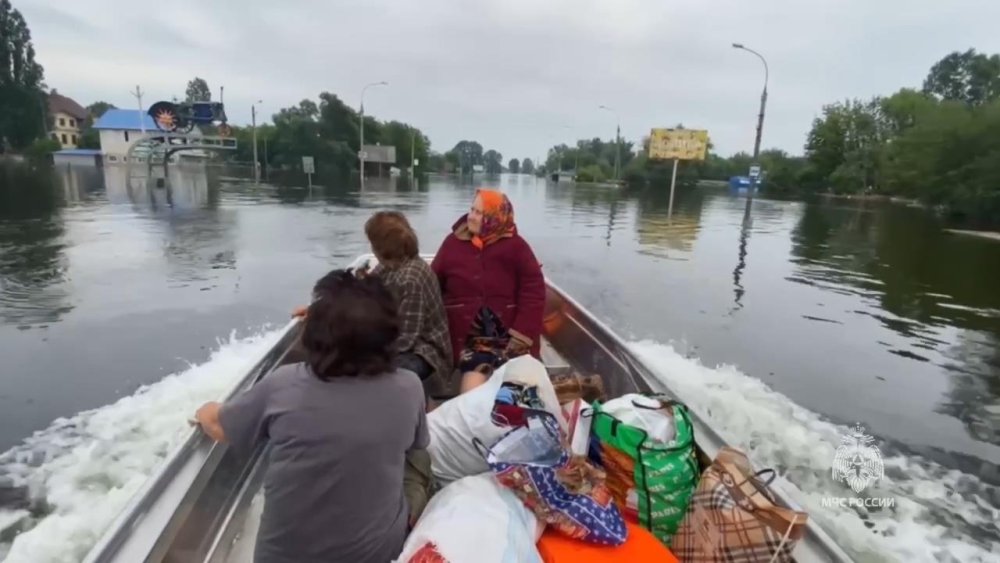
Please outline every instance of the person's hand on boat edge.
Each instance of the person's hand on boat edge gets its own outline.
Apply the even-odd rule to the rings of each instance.
[[[211,401],[206,403],[199,407],[195,414],[194,420],[189,420],[189,423],[196,425],[208,436],[217,442],[225,442],[226,440],[224,432],[219,419],[219,412],[221,408],[221,404],[215,401]]]
[[[291,318],[299,318],[303,319],[307,316],[308,308],[307,306],[299,306],[294,308],[291,314]]]

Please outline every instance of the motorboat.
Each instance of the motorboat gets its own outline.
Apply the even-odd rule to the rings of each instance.
[[[262,485],[266,455],[266,444],[248,456],[238,454],[225,444],[216,443],[195,428],[183,443],[172,453],[137,493],[87,555],[86,563],[184,562],[231,563],[251,561],[263,503]],[[684,402],[613,331],[548,279],[541,358],[551,377],[573,373],[599,375],[608,399],[628,393],[662,393]],[[251,387],[281,365],[302,360],[296,344],[302,325],[296,319],[288,323],[276,344],[264,354],[227,394],[229,398]],[[810,517],[805,533],[792,554],[798,562],[849,562],[853,559]],[[706,467],[726,442],[701,416],[690,412],[700,461]],[[774,483],[771,488],[779,504],[799,509],[781,483]],[[353,265],[371,262],[374,258],[363,255]]]

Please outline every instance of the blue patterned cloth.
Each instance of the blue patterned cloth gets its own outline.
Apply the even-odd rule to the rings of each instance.
[[[623,544],[627,538],[626,525],[605,484],[603,470],[590,465],[584,458],[571,458],[567,449],[562,442],[558,423],[552,413],[533,411],[528,416],[528,423],[507,433],[487,452],[486,459],[500,483],[511,489],[538,518],[558,531],[572,538],[603,545],[615,546]]]

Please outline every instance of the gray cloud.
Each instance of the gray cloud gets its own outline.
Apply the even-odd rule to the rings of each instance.
[[[625,138],[637,141],[653,127],[681,124],[708,129],[719,153],[751,149],[762,76],[759,60],[729,47],[738,40],[767,55],[772,73],[764,144],[799,153],[811,121],[827,102],[889,93],[903,86],[919,86],[929,66],[947,52],[972,47],[989,52],[1000,52],[1000,35],[993,30],[1000,19],[1000,3],[990,0],[943,3],[924,0],[757,0],[664,1],[660,0],[466,0],[236,1],[174,0],[167,4],[101,0],[53,3],[49,0],[15,0],[30,24],[47,83],[84,104],[103,99],[127,108],[136,104],[127,92],[138,83],[149,92],[145,102],[182,94],[187,80],[196,75],[206,78],[214,91],[225,84],[227,110],[234,122],[249,122],[249,104],[262,98],[264,115],[328,90],[357,108],[364,83],[387,79],[391,86],[368,91],[365,109],[380,118],[408,121],[428,133],[436,150],[446,150],[463,138],[475,139],[509,157],[541,157],[549,145],[579,138],[614,135],[615,117],[596,108],[603,103],[616,109]]]

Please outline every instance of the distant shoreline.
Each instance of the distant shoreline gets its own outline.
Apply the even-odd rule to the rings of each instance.
[[[902,204],[915,207],[927,208],[928,206],[916,200],[897,196],[892,196],[881,194],[844,194],[820,193],[819,196],[828,199],[835,199],[854,200],[880,202],[888,202]]]
[[[887,202],[925,209],[929,209],[932,207],[915,200],[896,196],[892,196],[877,194],[837,194],[823,193],[819,196],[828,199],[836,199],[858,201]],[[944,230],[950,233],[969,236],[973,236],[995,241],[1000,241],[1000,231],[944,228]]]

